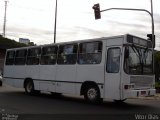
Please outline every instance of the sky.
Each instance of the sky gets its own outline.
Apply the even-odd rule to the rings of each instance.
[[[56,42],[60,42],[80,40],[96,38],[102,37],[106,37],[120,35],[129,33],[140,37],[147,38],[146,35],[151,33],[151,17],[145,12],[129,11],[125,11],[113,10],[101,13],[101,19],[95,20],[94,16],[94,12],[92,6],[97,3],[100,3],[100,8],[101,10],[109,8],[117,7],[122,8],[128,8],[145,9],[149,11],[151,10],[150,5],[150,0],[58,0],[57,26],[57,33]],[[7,11],[6,34],[7,39],[8,37],[17,41],[21,38],[28,38],[33,42],[38,45],[49,44],[54,42],[54,30],[55,8],[55,0],[8,0]],[[156,41],[156,49],[160,50],[160,12],[159,8],[160,4],[160,0],[153,0],[155,29]],[[4,33],[3,32],[4,12],[4,0],[0,0],[0,34]]]

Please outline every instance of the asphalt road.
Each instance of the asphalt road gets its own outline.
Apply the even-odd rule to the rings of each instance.
[[[34,96],[26,95],[23,89],[19,89],[11,87],[5,85],[1,87],[0,88],[0,115],[1,113],[0,119],[5,120],[5,118],[11,118],[7,120],[14,120],[12,119],[19,120],[34,120],[47,119],[52,120],[52,119],[56,120],[71,119],[69,120],[85,119],[100,120],[108,118],[109,119],[116,119],[120,120],[121,119],[125,119],[129,120],[130,119],[135,119],[133,120],[139,119],[141,120],[143,117],[149,120],[160,120],[160,100],[148,99],[129,99],[124,102],[125,103],[118,104],[108,100],[103,103],[99,105],[95,105],[89,104],[84,101],[82,97],[77,97],[73,96],[63,95],[60,97],[56,97],[49,94],[42,94]]]

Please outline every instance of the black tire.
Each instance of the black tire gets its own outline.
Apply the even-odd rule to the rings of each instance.
[[[99,88],[98,87],[94,85],[91,85],[87,88],[86,89],[84,94],[84,98],[87,102],[95,104],[102,102],[101,101]]]
[[[0,86],[2,86],[2,81],[0,81]]]
[[[32,80],[30,80],[26,82],[24,88],[25,86],[25,91],[26,93],[31,95],[34,94],[35,90],[34,89],[34,84]]]

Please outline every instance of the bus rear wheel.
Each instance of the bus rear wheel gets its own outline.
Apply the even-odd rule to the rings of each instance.
[[[28,94],[33,94],[34,92],[34,85],[33,81],[30,80],[26,82],[24,88],[25,88],[25,92]]]
[[[84,94],[84,98],[87,102],[92,103],[94,104],[99,103],[101,102],[100,93],[98,87],[97,87],[93,85],[92,85],[87,88],[86,89]]]

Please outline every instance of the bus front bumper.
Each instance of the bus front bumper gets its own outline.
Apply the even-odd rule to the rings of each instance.
[[[156,90],[154,89],[143,89],[141,90],[128,90],[124,91],[124,96],[122,97],[126,98],[130,98],[141,97],[143,96],[144,97],[150,96],[154,96],[156,94]]]

